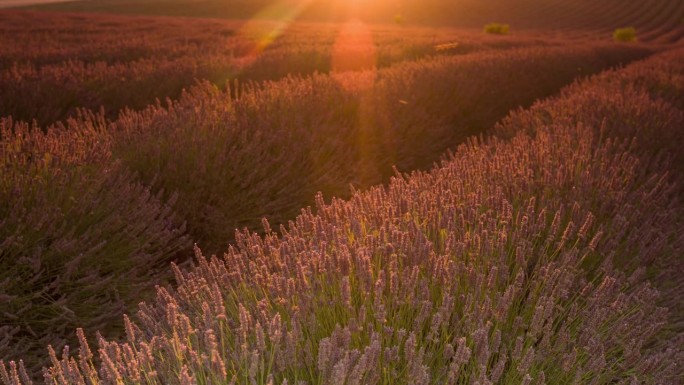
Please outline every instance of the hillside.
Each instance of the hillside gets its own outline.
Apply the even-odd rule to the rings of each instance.
[[[279,2],[270,0],[253,1],[237,0],[144,0],[140,1],[119,0],[85,1],[37,6],[32,9],[47,10],[125,13],[239,19],[258,18],[276,18],[295,9],[297,17],[304,20],[327,21],[343,21],[354,17],[364,21],[392,23],[396,15],[400,15],[406,23],[479,28],[486,23],[495,21],[509,23],[516,29],[537,29],[562,31],[579,30],[600,33],[610,32],[616,28],[630,26],[638,28],[641,40],[668,43],[679,42],[684,36],[684,0],[657,0],[635,1],[611,0],[456,0],[377,0],[371,1],[349,0],[284,0]]]

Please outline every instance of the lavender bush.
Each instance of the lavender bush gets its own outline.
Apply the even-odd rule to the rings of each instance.
[[[670,333],[682,321],[662,306],[666,295],[681,295],[682,281],[676,266],[660,262],[681,261],[683,209],[678,177],[669,175],[672,164],[618,131],[606,130],[603,116],[573,122],[559,111],[572,111],[573,94],[603,83],[600,77],[576,87],[545,106],[560,112],[551,119],[533,126],[515,127],[516,122],[534,121],[537,111],[521,112],[502,126],[511,138],[471,139],[431,171],[395,176],[387,187],[379,186],[327,205],[319,195],[315,213],[309,208],[277,235],[264,220],[264,237],[244,231],[222,257],[207,258],[196,248],[197,265],[186,271],[175,266],[176,289],[159,288],[154,302],[141,304],[135,322],[125,317],[126,333],[120,340],[98,339],[97,360],[81,331],[79,349],[48,350],[53,366],[44,370],[47,384],[196,383],[273,384],[681,384],[683,332]],[[628,89],[642,87],[644,65],[654,71],[651,80],[665,74],[657,68],[671,68],[672,74],[683,74],[682,64],[666,65],[662,61],[684,63],[681,51],[606,76]],[[597,98],[598,109],[614,111],[613,123],[643,119],[643,128],[668,119],[673,109],[655,108],[649,116],[611,107],[616,98]],[[0,378],[7,385],[30,383],[20,364],[0,365]],[[649,279],[655,276],[669,280],[656,286]],[[651,92],[653,106],[663,100]]]
[[[178,97],[183,89],[193,86],[196,80],[208,80],[220,86],[235,79],[260,81],[280,79],[290,74],[299,75],[330,71],[332,53],[340,26],[300,23],[288,26],[288,30],[269,44],[264,45],[274,27],[267,23],[250,23],[249,29],[237,22],[102,15],[77,16],[71,14],[0,11],[0,116],[12,116],[17,120],[36,121],[42,126],[76,115],[78,107],[98,110],[102,107],[109,118],[115,118],[123,107],[141,109],[159,99]],[[467,31],[420,28],[406,30],[373,27],[372,32],[377,67],[386,67],[398,62],[436,55],[448,55],[518,46],[564,45],[563,41],[529,35],[502,43]],[[434,46],[453,41],[460,41],[459,50],[436,51]]]
[[[261,216],[269,216],[276,225],[294,217],[299,208],[311,202],[316,191],[344,196],[350,182],[358,189],[387,179],[395,162],[403,169],[428,166],[446,146],[460,141],[471,131],[453,132],[454,127],[484,128],[517,103],[528,103],[576,77],[575,65],[581,65],[587,73],[650,53],[642,48],[592,47],[574,50],[545,49],[479,56],[461,60],[440,58],[373,72],[292,77],[273,83],[248,85],[237,92],[222,92],[206,84],[193,87],[184,97],[165,108],[158,106],[139,112],[126,111],[116,122],[106,122],[103,114],[82,113],[67,122],[43,129],[4,118],[0,138],[2,153],[2,259],[13,265],[0,278],[0,291],[4,302],[0,358],[10,360],[23,356],[31,373],[45,363],[38,353],[49,343],[59,350],[65,343],[73,346],[72,329],[81,325],[89,336],[97,329],[110,336],[120,327],[114,321],[168,275],[165,264],[176,258],[187,259],[190,242],[181,224],[187,220],[193,237],[207,248],[217,250],[234,237],[234,228],[255,228]],[[476,84],[456,90],[445,85],[464,85],[480,67],[477,60],[490,57],[508,60],[508,73],[492,63],[489,77],[478,79],[484,85],[511,80],[510,71],[545,58],[537,73],[537,88],[474,109],[476,101],[488,99],[488,94],[475,94]],[[96,64],[106,80],[115,66],[128,77],[130,68],[115,62],[115,56],[97,56],[104,41],[96,37],[81,53],[90,59],[114,63]],[[156,45],[145,41],[116,47],[121,56],[139,62],[155,63]],[[56,42],[34,59],[53,71],[66,54]],[[442,99],[428,99],[420,81],[435,87],[440,76],[447,81],[438,92]],[[369,77],[377,77],[370,89],[350,87]],[[41,106],[37,99],[15,98],[10,100]],[[58,71],[56,79],[75,76],[73,70]],[[416,111],[425,111],[414,116],[404,104],[391,101],[403,101]],[[88,72],[92,65],[69,64]],[[449,97],[463,106],[452,110]],[[182,216],[176,217],[166,202],[172,204]],[[471,91],[471,100],[455,97]],[[440,130],[422,130],[430,122]],[[52,100],[53,91],[39,86]],[[280,119],[284,116],[298,116],[298,120]],[[183,151],[178,151],[178,143],[184,143]],[[144,57],[149,48],[153,58]],[[18,66],[8,71],[17,75]]]
[[[349,196],[349,184],[358,189],[387,181],[395,164],[401,171],[430,167],[444,151],[460,143],[467,137],[490,127],[511,109],[551,94],[580,75],[593,73],[609,66],[643,57],[650,51],[638,48],[598,45],[583,47],[539,48],[439,58],[398,65],[384,70],[290,78],[246,88],[234,99],[235,92],[221,91],[207,84],[195,87],[168,107],[154,106],[140,112],[124,112],[110,130],[116,134],[114,154],[148,181],[155,180],[167,191],[180,193],[176,209],[188,222],[189,230],[197,242],[212,253],[222,249],[238,228],[258,229],[261,217],[267,216],[275,226],[293,218],[301,207],[312,204],[315,193],[320,190],[327,196]],[[178,152],[178,143],[183,143],[183,150]]]
[[[621,71],[608,71],[595,77],[589,82],[578,83],[566,89],[556,98],[536,103],[530,110],[512,114],[494,129],[501,137],[510,137],[520,130],[534,136],[537,127],[553,122],[568,125],[600,123],[600,129],[594,132],[595,139],[614,137],[631,140],[631,152],[640,158],[639,172],[646,175],[665,169],[676,179],[681,179],[684,174],[684,154],[681,150],[684,140],[684,133],[681,129],[684,125],[684,82],[682,75],[682,66],[678,61],[682,51],[675,51],[659,55],[660,59],[641,62]],[[674,284],[678,279],[675,272],[684,270],[684,261],[680,252],[671,252],[669,258],[649,261],[650,270],[659,272],[652,274],[655,282],[659,283],[667,293],[664,297],[680,321],[684,315],[684,307],[680,298],[682,283]],[[622,263],[627,263],[635,253],[623,251],[620,256]],[[642,226],[660,226],[654,216],[654,221],[645,221]],[[675,192],[681,200],[684,195],[680,186]],[[665,226],[678,226],[673,223],[665,222]],[[656,276],[662,273],[669,276]],[[629,211],[637,209],[630,207]]]
[[[78,131],[75,127],[54,128],[46,133],[36,128],[7,119],[0,120],[0,263],[3,267],[0,273],[0,359],[23,358],[30,371],[37,372],[50,361],[42,361],[45,344],[59,347],[77,342],[73,334],[76,327],[83,327],[90,336],[98,329],[108,335],[117,329],[121,315],[138,301],[153,293],[154,286],[167,280],[168,263],[189,250],[190,242],[183,229],[181,220],[146,187],[136,181],[133,175],[117,164],[109,162],[109,147],[95,127],[103,122],[92,121],[91,130],[86,130],[85,116]]]

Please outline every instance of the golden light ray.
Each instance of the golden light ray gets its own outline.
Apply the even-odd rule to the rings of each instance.
[[[388,159],[393,160],[393,152],[386,137],[389,133],[390,125],[386,118],[384,102],[373,89],[376,82],[378,58],[376,46],[371,29],[365,24],[358,20],[351,20],[341,26],[331,52],[331,76],[346,91],[356,95],[359,99],[359,103],[356,120],[355,151],[357,155],[356,183],[357,187],[364,188],[381,182],[383,164]]]
[[[363,23],[357,20],[347,22],[343,25],[337,37],[332,49],[331,66],[331,71],[336,80],[345,88],[368,88],[372,86],[375,80],[377,61],[377,51],[371,30]],[[345,76],[344,74],[351,71],[364,71],[364,74],[357,74],[353,76]]]
[[[387,103],[381,94],[373,92],[362,92],[357,119],[358,128],[356,138],[356,150],[359,156],[360,164],[358,168],[358,176],[361,188],[366,188],[383,182],[383,175],[387,175],[388,168],[396,163],[396,153],[395,142],[397,138],[393,130]],[[371,73],[366,70],[366,74]]]
[[[239,29],[238,34],[246,37],[252,41],[254,45],[253,49],[244,58],[248,63],[252,62],[285,31],[288,26],[311,4],[313,0],[281,0],[265,8],[256,14]]]

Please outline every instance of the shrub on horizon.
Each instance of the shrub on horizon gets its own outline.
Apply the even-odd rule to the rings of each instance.
[[[401,14],[396,14],[393,16],[393,20],[395,24],[399,25],[403,25],[405,22],[404,16]]]
[[[620,42],[636,42],[637,38],[636,37],[636,29],[632,27],[628,27],[626,28],[619,28],[614,31],[613,36],[614,40]]]
[[[490,34],[505,35],[509,34],[510,27],[509,24],[495,23],[490,23],[485,25],[484,30],[485,33]]]

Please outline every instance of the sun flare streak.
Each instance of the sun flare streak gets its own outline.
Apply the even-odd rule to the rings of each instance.
[[[240,30],[240,34],[249,38],[254,42],[254,47],[249,56],[256,57],[274,42],[287,28],[312,2],[312,0],[283,0],[265,8],[253,16]]]
[[[356,20],[352,20],[342,25],[332,49],[331,66],[331,71],[333,75],[344,88],[360,88],[365,89],[370,88],[373,84],[375,79],[377,62],[377,49],[373,37],[372,31],[363,22]],[[357,74],[351,75],[355,84],[349,84],[348,77],[342,74],[349,72],[357,72],[364,71],[364,74]]]

